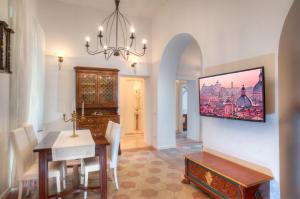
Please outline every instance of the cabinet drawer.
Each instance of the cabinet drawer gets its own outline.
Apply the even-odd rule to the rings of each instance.
[[[89,116],[85,119],[77,122],[77,128],[80,129],[90,129],[91,132],[95,135],[100,136],[104,136],[106,131],[107,126],[109,121],[117,122],[118,124],[119,120],[119,116],[117,115],[115,116]]]
[[[205,187],[216,194],[220,196],[220,198],[237,199],[241,198],[242,196],[241,190],[239,185],[231,180],[226,178],[211,170],[196,163],[192,161],[188,160],[188,175],[192,180],[201,185]]]

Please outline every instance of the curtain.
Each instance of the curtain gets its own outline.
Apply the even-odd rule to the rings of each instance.
[[[34,15],[35,11],[35,0],[11,0],[12,20],[12,26],[16,33],[13,35],[12,64],[11,88],[10,103],[10,128],[13,129],[20,127],[25,123],[31,123],[36,131],[42,129],[43,114],[44,78],[45,63],[44,56],[44,33],[42,29]],[[14,156],[11,149],[10,158],[11,178],[11,186],[16,186],[15,165]]]
[[[35,132],[43,130],[43,116],[44,90],[45,68],[45,41],[44,34],[43,30],[37,20],[34,20],[33,23],[33,35],[32,35],[34,39],[32,40],[33,44],[32,53],[32,66],[31,71],[32,69],[31,76],[32,76],[31,81],[30,103],[29,114],[28,122],[34,126]]]

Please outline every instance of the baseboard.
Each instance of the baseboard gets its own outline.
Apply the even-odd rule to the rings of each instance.
[[[5,199],[8,195],[10,191],[10,188],[8,188],[0,195],[0,199]]]

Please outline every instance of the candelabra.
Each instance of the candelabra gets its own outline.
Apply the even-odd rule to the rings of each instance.
[[[74,137],[78,137],[78,134],[76,134],[76,123],[77,121],[81,121],[86,118],[84,116],[83,114],[81,117],[77,117],[77,115],[76,111],[73,111],[72,115],[71,113],[71,118],[69,119],[66,118],[66,114],[63,114],[63,118],[64,122],[72,122],[73,124],[73,133],[71,137],[76,138]]]

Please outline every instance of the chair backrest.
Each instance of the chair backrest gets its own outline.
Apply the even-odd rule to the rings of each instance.
[[[12,144],[15,156],[17,169],[17,175],[19,179],[25,171],[33,164],[32,159],[31,157],[33,152],[31,148],[31,146],[24,128],[20,128],[13,130],[10,135],[11,136]]]
[[[110,142],[112,138],[112,132],[113,122],[111,121],[109,121],[106,129],[105,138]]]
[[[31,151],[37,146],[38,142],[37,136],[32,125],[30,124],[23,124],[23,128],[24,128],[28,138],[30,144],[31,152],[31,157],[30,157],[32,162],[35,162],[38,158],[38,154]]]
[[[30,124],[24,124],[23,126],[27,135],[32,149],[37,145],[38,141],[37,136],[34,130],[32,125]]]
[[[110,155],[111,163],[116,167],[117,167],[118,159],[119,146],[122,133],[122,128],[120,124],[114,123],[113,122],[112,133],[112,138],[110,144],[111,153]]]

